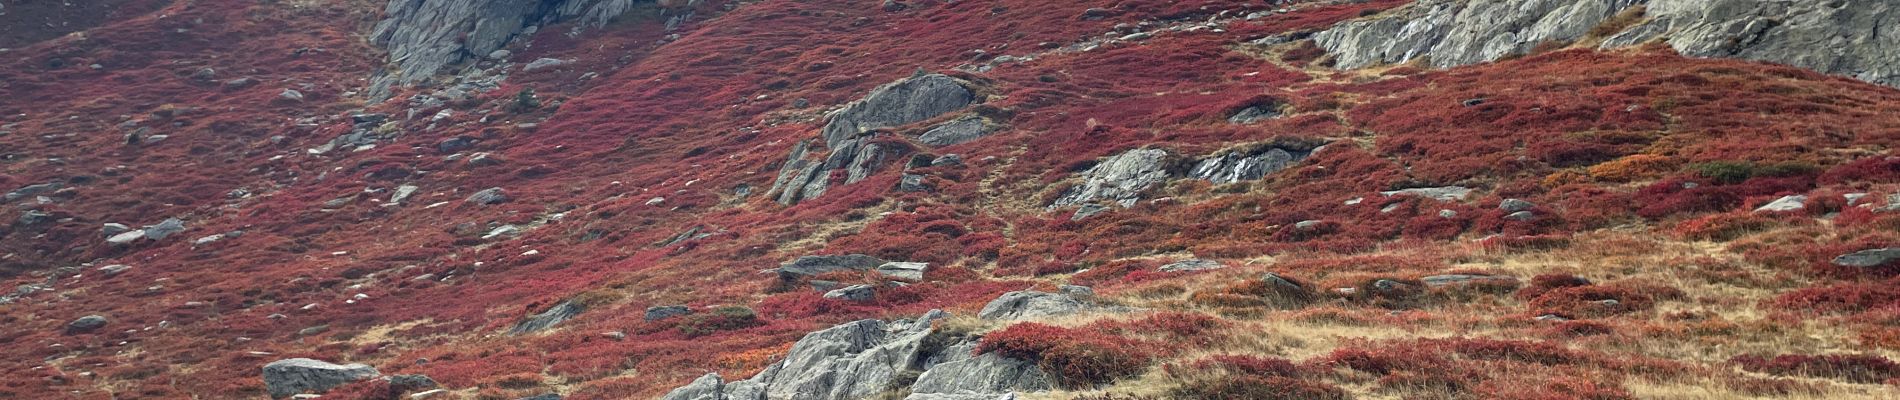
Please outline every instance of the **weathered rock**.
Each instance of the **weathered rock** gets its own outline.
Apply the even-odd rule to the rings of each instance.
[[[1694,57],[1736,58],[1785,64],[1892,86],[1900,86],[1900,70],[1887,67],[1900,62],[1900,33],[1878,27],[1900,25],[1900,4],[1879,2],[1744,0],[1431,0],[1418,2],[1380,16],[1348,21],[1313,36],[1317,45],[1335,57],[1337,68],[1350,69],[1422,59],[1439,68],[1476,64],[1528,53],[1543,43],[1568,43],[1581,38],[1614,16],[1635,5],[1646,5],[1647,20],[1612,33],[1600,44],[1604,49],[1638,45],[1653,40],[1662,40],[1679,53]]]
[[[1217,184],[1223,184],[1249,180],[1257,180],[1267,175],[1287,168],[1306,158],[1311,151],[1290,150],[1278,147],[1269,147],[1248,152],[1244,151],[1228,152],[1199,160],[1189,172],[1189,177],[1197,179],[1207,180]]]
[[[1068,295],[1033,291],[1017,291],[1003,294],[985,306],[978,314],[981,319],[998,320],[1012,320],[1045,318],[1076,314],[1089,309],[1088,305]]]
[[[576,316],[586,310],[584,305],[570,301],[563,301],[538,314],[532,315],[515,325],[508,333],[516,335],[538,332],[551,328],[555,325]]]
[[[529,63],[523,67],[522,71],[532,71],[564,65],[571,63],[573,61],[551,58],[539,58]]]
[[[954,78],[939,74],[926,74],[911,77],[875,88],[863,99],[848,104],[842,109],[831,114],[822,134],[828,148],[837,149],[841,142],[851,139],[868,130],[908,124],[929,119],[963,108],[976,101],[975,94]]]
[[[145,237],[145,231],[141,229],[142,230],[134,230],[123,232],[109,237],[105,240],[110,244],[119,245],[126,245]]]
[[[399,204],[413,195],[420,188],[413,185],[402,185],[395,188],[388,202]]]
[[[65,328],[65,332],[69,334],[87,333],[95,331],[104,327],[108,322],[107,318],[99,315],[88,315],[69,322]]]
[[[463,62],[495,54],[517,36],[531,33],[537,25],[579,20],[581,26],[599,27],[632,8],[635,0],[391,0],[384,10],[385,19],[375,27],[370,37],[370,43],[388,49],[390,61],[396,66],[392,76],[380,78],[384,93],[371,94],[386,96],[387,86],[393,81],[406,84],[420,82]]]
[[[105,265],[97,269],[104,277],[112,277],[121,274],[130,270],[130,266],[119,264]]]
[[[908,262],[889,262],[880,265],[876,268],[876,272],[888,278],[915,281],[922,281],[928,269],[928,263]]]
[[[1530,211],[1517,211],[1506,215],[1504,218],[1513,221],[1529,221],[1535,219],[1536,215]]]
[[[1845,254],[1838,256],[1831,261],[1835,265],[1844,267],[1867,268],[1878,267],[1900,261],[1900,247],[1889,247],[1887,248],[1868,249]]]
[[[929,166],[935,167],[942,166],[946,166],[963,165],[963,161],[961,156],[957,154],[947,154],[931,160]]]
[[[401,391],[411,391],[421,389],[434,388],[440,386],[437,382],[428,376],[420,374],[406,374],[404,375],[394,375],[386,378],[393,389],[397,389]]]
[[[677,388],[669,392],[660,399],[664,400],[726,400],[725,391],[725,382],[719,374],[714,372],[696,379],[691,383],[685,386]]]
[[[1381,192],[1381,194],[1387,197],[1402,196],[1410,196],[1450,202],[1463,200],[1473,191],[1471,189],[1459,186],[1444,186],[1446,187],[1412,188]]]
[[[931,333],[933,321],[947,317],[945,313],[933,310],[915,321],[899,321],[862,320],[811,333],[795,343],[783,360],[770,366],[747,381],[726,383],[721,390],[726,399],[799,399],[832,400],[859,399],[890,390],[905,371],[911,371],[924,356],[924,339]]]
[[[1804,195],[1790,195],[1779,198],[1774,201],[1761,206],[1754,210],[1756,212],[1785,212],[1802,210],[1805,206],[1808,197]]]
[[[931,146],[946,146],[970,142],[988,135],[991,128],[979,117],[975,116],[966,116],[935,126],[919,136],[918,141]]]
[[[658,306],[650,307],[645,310],[644,321],[653,321],[691,314],[691,310],[688,306],[682,305],[670,305],[668,306]]]
[[[29,197],[41,195],[54,192],[64,187],[62,184],[57,182],[44,183],[24,186],[9,192],[4,195],[4,200],[10,202]]]
[[[925,182],[925,176],[916,174],[904,174],[900,179],[897,189],[901,192],[929,192],[933,188]]]
[[[868,285],[859,284],[861,285],[853,285],[829,291],[823,295],[824,298],[857,302],[867,302],[875,299],[875,287]]]
[[[130,227],[126,225],[117,223],[106,223],[102,225],[102,234],[108,238],[126,232],[131,231]]]
[[[185,227],[183,221],[176,218],[169,218],[155,225],[145,227],[143,231],[143,237],[155,240],[161,240],[174,234],[184,231]]]
[[[785,205],[793,205],[802,200],[815,198],[823,194],[829,183],[829,169],[824,168],[825,164],[807,159],[811,151],[810,147],[813,141],[808,139],[795,144],[788,155],[786,163],[782,165],[779,173],[772,187],[767,193],[776,197],[778,202]]]
[[[1500,202],[1499,209],[1511,213],[1530,210],[1536,206],[1532,203],[1524,200],[1512,198],[1513,199],[1506,199]]]
[[[1475,284],[1515,284],[1519,281],[1516,277],[1501,275],[1446,274],[1442,275],[1427,276],[1420,279],[1427,287],[1440,287]]]
[[[1088,302],[1093,301],[1095,297],[1095,293],[1093,289],[1087,286],[1071,285],[1060,285],[1058,288],[1059,293],[1066,295],[1079,301]]]
[[[1277,104],[1263,104],[1245,107],[1228,118],[1229,123],[1238,124],[1252,124],[1264,120],[1278,118],[1281,114]]]
[[[284,89],[278,96],[278,101],[284,102],[299,103],[304,101],[305,95],[299,91],[292,89]]]
[[[511,200],[500,187],[494,187],[479,191],[473,194],[466,199],[467,202],[479,205],[490,205],[504,203]]]
[[[1082,183],[1069,189],[1050,206],[1059,207],[1088,203],[1099,200],[1116,202],[1124,206],[1132,206],[1142,191],[1168,180],[1171,175],[1169,155],[1164,149],[1134,149],[1105,159],[1081,174]]]
[[[778,271],[782,278],[789,280],[801,277],[812,276],[835,271],[855,270],[860,271],[871,270],[887,263],[887,261],[861,254],[829,255],[804,256],[781,265]]]
[[[293,358],[271,362],[263,367],[262,376],[271,397],[280,398],[311,392],[321,392],[353,382],[377,377],[380,373],[371,366],[359,364],[340,365],[307,358]]]
[[[1082,204],[1071,217],[1071,221],[1079,221],[1111,210],[1108,207],[1097,204]]]
[[[1227,266],[1215,260],[1197,259],[1190,259],[1167,264],[1159,267],[1159,271],[1166,272],[1201,271],[1208,270],[1221,269]]]
[[[1033,362],[1008,358],[992,353],[973,355],[976,342],[972,341],[949,347],[944,353],[949,356],[942,362],[930,367],[912,385],[910,399],[969,398],[943,396],[981,396],[975,398],[992,399],[1016,391],[1030,392],[1051,390],[1054,386],[1051,379]]]

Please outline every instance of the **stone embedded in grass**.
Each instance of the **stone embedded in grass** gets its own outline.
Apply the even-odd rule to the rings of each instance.
[[[104,317],[99,315],[88,315],[69,322],[65,328],[65,332],[69,334],[87,333],[99,330],[105,326],[109,321]]]
[[[854,270],[858,271],[871,270],[888,262],[878,258],[860,254],[848,255],[825,255],[803,256],[782,265],[777,270],[782,278],[789,280],[823,274],[828,272]]]
[[[183,221],[176,218],[169,218],[158,224],[146,227],[143,231],[143,237],[155,240],[161,240],[171,235],[184,231],[185,227]]]
[[[555,325],[571,318],[586,310],[586,306],[572,301],[563,301],[538,314],[529,316],[510,329],[509,334],[516,335],[538,332],[549,329]]]
[[[1202,259],[1190,259],[1167,264],[1159,267],[1159,271],[1164,272],[1176,272],[1199,271],[1219,269],[1225,268],[1227,266],[1217,261]]]
[[[1788,195],[1780,198],[1774,201],[1759,207],[1753,211],[1758,212],[1783,212],[1796,211],[1805,208],[1805,204],[1808,200],[1808,196],[1802,195]]]
[[[1844,267],[1865,268],[1876,267],[1900,261],[1900,247],[1890,247],[1886,248],[1868,249],[1840,255],[1831,261],[1835,265]]]
[[[104,277],[112,277],[123,273],[130,270],[130,266],[118,264],[104,266],[97,269]]]
[[[913,281],[922,281],[928,269],[928,263],[908,262],[889,262],[881,265],[876,268],[877,273],[889,278]]]
[[[858,284],[832,290],[825,293],[822,298],[858,302],[867,302],[873,300],[875,296],[875,288],[870,285]]]
[[[666,306],[654,306],[646,309],[643,317],[645,321],[654,321],[691,314],[691,309],[685,305],[668,305]]]
[[[1385,197],[1410,196],[1450,202],[1453,201],[1463,201],[1472,191],[1472,189],[1460,186],[1446,186],[1442,187],[1412,188],[1398,190],[1381,192]]]
[[[978,314],[979,318],[991,320],[1011,320],[1044,318],[1070,315],[1080,313],[1088,309],[1089,305],[1069,295],[1034,291],[1017,291],[1003,294],[986,305]]]
[[[965,143],[979,139],[991,133],[991,129],[982,118],[975,116],[964,116],[936,126],[917,137],[919,142],[933,146],[946,146]]]
[[[1499,209],[1511,213],[1526,211],[1531,210],[1536,205],[1526,200],[1511,198],[1500,201]]]
[[[271,362],[263,367],[263,379],[272,398],[282,398],[310,392],[321,392],[353,382],[374,378],[381,375],[375,368],[361,364],[340,365],[307,358],[293,358]]]
[[[473,194],[466,199],[467,202],[479,205],[490,205],[504,203],[511,200],[500,187],[494,187],[479,191]]]
[[[908,124],[933,118],[965,107],[977,100],[976,94],[967,88],[959,80],[940,74],[922,74],[875,88],[861,100],[853,102],[832,114],[822,130],[822,135],[828,148],[837,149],[841,143],[869,130]]]
[[[1441,287],[1459,285],[1493,283],[1510,284],[1514,285],[1518,282],[1518,278],[1512,276],[1502,275],[1445,274],[1424,277],[1420,279],[1427,287]]]

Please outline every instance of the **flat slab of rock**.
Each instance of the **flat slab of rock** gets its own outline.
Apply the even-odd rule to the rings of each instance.
[[[1900,247],[1882,248],[1863,250],[1845,254],[1838,256],[1832,260],[1833,264],[1838,266],[1860,268],[1872,268],[1900,261]]]
[[[1387,197],[1404,196],[1410,196],[1450,202],[1464,200],[1472,191],[1472,189],[1459,186],[1444,186],[1446,187],[1413,188],[1381,192],[1381,194]]]
[[[1190,259],[1167,264],[1159,267],[1159,271],[1164,272],[1174,272],[1197,271],[1212,270],[1225,268],[1227,266],[1217,261],[1202,259]]]
[[[1789,195],[1777,199],[1777,200],[1761,206],[1754,210],[1756,212],[1783,212],[1796,211],[1804,209],[1809,196],[1801,195]]]
[[[65,331],[70,334],[95,332],[107,325],[108,321],[105,317],[98,315],[88,315],[69,322],[66,326]]]
[[[340,365],[307,358],[291,358],[272,362],[264,366],[262,374],[270,396],[274,398],[282,398],[304,393],[321,392],[350,383],[380,376],[375,368],[361,364]]]
[[[906,262],[891,262],[880,265],[876,269],[877,273],[889,278],[913,281],[922,281],[928,269],[928,263]]]
[[[978,314],[981,319],[998,320],[1011,320],[1045,318],[1069,315],[1080,313],[1088,309],[1089,305],[1069,295],[1034,291],[1017,291],[1003,294],[985,306]]]
[[[781,277],[788,280],[803,277],[813,276],[836,271],[854,270],[858,271],[871,270],[887,263],[887,261],[866,255],[858,254],[848,255],[823,255],[803,256],[781,265],[778,270]]]

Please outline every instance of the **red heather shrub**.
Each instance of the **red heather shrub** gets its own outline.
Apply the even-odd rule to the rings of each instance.
[[[1587,279],[1573,275],[1563,274],[1542,274],[1533,277],[1529,284],[1518,290],[1514,296],[1520,300],[1532,300],[1550,291],[1561,288],[1585,286],[1594,284]]]
[[[1847,283],[1828,286],[1803,288],[1783,294],[1775,298],[1772,303],[1779,308],[1817,313],[1859,313],[1877,309],[1900,308],[1900,287],[1891,282],[1884,283]]]
[[[1237,374],[1267,377],[1297,377],[1301,375],[1297,365],[1287,360],[1279,358],[1247,355],[1215,355],[1191,363],[1188,368],[1197,371],[1216,371],[1231,374]]]
[[[1496,236],[1479,240],[1478,245],[1488,251],[1504,252],[1508,253],[1515,252],[1540,251],[1560,249],[1569,247],[1572,240],[1571,236],[1567,234],[1547,234],[1545,235],[1508,236]]]
[[[1713,214],[1685,221],[1677,225],[1674,230],[1677,235],[1689,239],[1726,241],[1736,239],[1743,235],[1768,229],[1777,223],[1776,217],[1746,211]]]
[[[1786,376],[1802,376],[1834,379],[1857,383],[1878,383],[1900,376],[1900,365],[1886,358],[1875,355],[1857,355],[1833,354],[1831,355],[1784,355],[1768,358],[1757,356],[1742,356],[1734,358],[1731,362],[1740,365],[1744,370]]]
[[[1034,361],[1060,386],[1068,388],[1090,388],[1119,379],[1140,374],[1151,361],[1151,356],[1141,349],[1140,343],[1084,329],[1070,329],[1034,323],[1020,323],[985,335],[975,350],[977,354],[995,352],[1006,357]]]
[[[1835,166],[1822,174],[1818,180],[1821,185],[1838,185],[1856,183],[1885,183],[1900,182],[1900,156],[1888,155],[1870,157]]]
[[[1575,318],[1598,318],[1648,310],[1653,308],[1655,300],[1651,295],[1631,288],[1605,285],[1594,285],[1558,288],[1541,295],[1530,301],[1529,306],[1534,314],[1551,314]]]
[[[1220,307],[1272,307],[1282,309],[1292,309],[1302,307],[1317,300],[1319,296],[1311,290],[1311,286],[1299,280],[1281,275],[1280,277],[1298,286],[1297,288],[1271,283],[1263,279],[1249,279],[1217,289],[1196,292],[1190,296],[1189,301],[1199,304]]]
[[[1584,359],[1581,355],[1560,345],[1547,342],[1483,339],[1440,339],[1422,341],[1421,345],[1449,350],[1470,359],[1511,361],[1549,365],[1570,364]]]
[[[1480,385],[1475,391],[1487,399],[1514,400],[1618,400],[1635,399],[1627,391],[1619,387],[1606,385],[1589,379],[1569,376],[1556,376],[1542,381],[1490,381]]]
[[[1549,329],[1553,336],[1574,338],[1592,336],[1609,335],[1615,331],[1609,325],[1593,321],[1564,321]]]
[[[1218,400],[1241,399],[1276,400],[1344,400],[1352,397],[1346,392],[1335,386],[1322,382],[1313,382],[1279,376],[1265,376],[1237,375],[1190,383],[1177,387],[1169,392],[1169,398],[1189,400]]]
[[[680,319],[678,327],[681,333],[690,338],[708,335],[723,331],[735,330],[759,326],[764,324],[752,309],[739,306],[727,306],[717,308],[709,312],[692,314]]]

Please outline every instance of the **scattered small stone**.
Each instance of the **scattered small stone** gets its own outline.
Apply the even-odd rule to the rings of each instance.
[[[490,52],[487,56],[488,59],[496,61],[506,61],[513,54],[509,50],[503,49],[497,49],[497,50]]]
[[[520,235],[520,228],[514,225],[503,225],[492,229],[481,237],[483,240],[487,240],[504,237],[514,237]]]
[[[899,192],[929,192],[932,188],[925,183],[925,176],[916,174],[904,174],[900,179],[898,186]]]
[[[471,155],[467,161],[468,165],[478,167],[500,165],[506,161],[501,158],[491,153],[485,152],[480,152]]]
[[[106,223],[102,225],[102,234],[108,238],[116,235],[130,231],[132,231],[130,227],[126,225],[117,223]]]
[[[114,264],[101,267],[97,269],[103,276],[109,278],[123,273],[130,270],[130,266],[119,264]]]
[[[1515,221],[1528,221],[1535,218],[1535,214],[1531,211],[1518,211],[1506,215],[1504,218]]]
[[[260,82],[256,79],[248,77],[244,77],[225,81],[222,85],[223,89],[228,90],[236,90],[248,88],[254,86]]]
[[[1508,212],[1514,212],[1527,211],[1535,207],[1535,205],[1528,201],[1512,198],[1514,199],[1506,199],[1500,202],[1499,209]]]
[[[1780,198],[1774,201],[1757,208],[1754,212],[1783,212],[1796,211],[1805,208],[1805,204],[1809,196],[1801,195],[1788,195]]]
[[[1534,318],[1538,321],[1554,322],[1558,322],[1569,321],[1570,319],[1558,315],[1552,314],[1544,314]]]
[[[413,185],[401,185],[395,189],[389,201],[391,203],[401,203],[405,200],[413,195],[420,188]]]
[[[303,102],[305,98],[304,94],[294,89],[286,89],[277,96],[280,101],[293,102]]]
[[[118,245],[126,245],[145,237],[145,230],[134,230],[120,233],[107,238],[106,241],[111,244]]]
[[[1324,222],[1317,220],[1305,220],[1295,223],[1294,226],[1295,228],[1301,230],[1312,230],[1320,227]]]
[[[1457,213],[1455,211],[1447,209],[1441,209],[1438,213],[1439,217],[1448,219],[1456,217]]]
[[[155,240],[161,240],[171,235],[184,231],[185,227],[183,221],[176,218],[169,218],[156,225],[146,227],[143,232],[143,236]]]
[[[1211,270],[1225,268],[1225,265],[1217,261],[1202,259],[1190,259],[1172,263],[1159,267],[1160,272],[1175,272],[1196,271]]]
[[[1462,101],[1461,104],[1466,107],[1472,107],[1484,104],[1488,101],[1484,98],[1473,98]]]
[[[573,61],[550,58],[539,58],[526,65],[522,70],[525,72],[565,65]]]
[[[604,337],[615,340],[624,340],[627,336],[627,334],[621,331],[610,331],[600,334]]]
[[[215,69],[207,67],[196,70],[191,76],[192,79],[202,81],[210,81],[216,78],[217,73]]]

